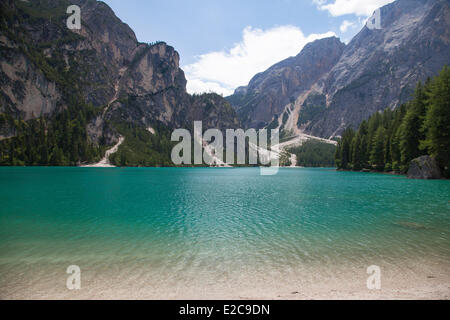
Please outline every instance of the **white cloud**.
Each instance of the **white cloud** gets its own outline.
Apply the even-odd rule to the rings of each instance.
[[[347,20],[344,20],[340,27],[340,31],[343,33],[347,32],[350,27],[354,27],[355,25],[355,23]]]
[[[393,0],[313,0],[313,4],[314,2],[320,10],[325,10],[329,12],[332,16],[340,16],[350,14],[354,14],[360,16],[371,16],[376,9],[381,7],[389,3],[395,2]]]
[[[306,43],[319,39],[336,35],[332,31],[324,34],[313,34],[306,36],[303,33],[298,27],[286,25],[266,30],[257,29],[250,27],[244,28],[242,40],[234,45],[230,50],[225,50],[207,53],[199,56],[196,62],[192,64],[184,66],[188,83],[187,88],[189,93],[199,93],[212,91],[226,96],[232,94],[235,88],[246,85],[254,75],[265,70],[274,64],[287,58],[298,54]]]
[[[227,96],[232,94],[233,90],[223,86],[224,85],[219,82],[214,82],[204,81],[200,79],[191,79],[187,74],[187,81],[188,79],[187,87],[187,91],[192,94],[195,93],[205,93],[213,92]]]

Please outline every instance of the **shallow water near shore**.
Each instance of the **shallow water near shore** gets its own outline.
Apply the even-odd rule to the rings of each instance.
[[[449,293],[450,272],[450,181],[431,181],[409,180],[402,176],[348,172],[337,172],[333,169],[281,169],[277,176],[259,176],[259,169],[248,168],[0,168],[0,299],[28,298],[37,299],[60,298],[153,298],[160,299],[219,298],[369,298],[373,297],[398,298],[422,297],[447,298]],[[366,269],[371,265],[379,265],[383,273],[383,287],[390,291],[384,296],[381,290],[375,297],[366,288]],[[71,264],[81,267],[82,290],[70,292],[66,287],[66,270]]]

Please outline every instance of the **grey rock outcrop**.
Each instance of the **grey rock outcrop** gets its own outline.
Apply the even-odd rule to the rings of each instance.
[[[410,179],[439,179],[442,177],[440,168],[439,167],[434,159],[428,156],[422,156],[411,161],[407,176]]]

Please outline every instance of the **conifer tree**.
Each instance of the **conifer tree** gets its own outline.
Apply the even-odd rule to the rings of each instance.
[[[384,127],[380,126],[377,130],[374,136],[372,141],[372,145],[370,157],[370,162],[373,168],[380,171],[384,170],[385,162],[385,138],[386,130]]]
[[[442,71],[439,76],[431,82],[429,105],[422,131],[427,137],[421,143],[421,150],[427,150],[431,156],[435,157],[439,165],[444,171],[445,176],[450,177],[450,69],[447,65]]]

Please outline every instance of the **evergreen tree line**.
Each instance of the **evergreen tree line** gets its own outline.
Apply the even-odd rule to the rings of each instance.
[[[432,79],[428,79],[425,84],[419,83],[415,90],[413,99],[395,110],[387,109],[382,114],[378,112],[370,117],[367,121],[363,121],[356,133],[351,127],[345,130],[338,144],[335,157],[338,169],[361,171],[361,170],[394,171],[400,173],[404,173],[408,170],[411,160],[424,155],[428,155],[435,158],[445,177],[450,177],[450,68],[446,65],[438,76]]]
[[[295,154],[297,158],[297,165],[304,167],[335,167],[335,162],[334,155],[336,150],[335,146],[331,144],[319,141],[310,140],[305,142],[302,146],[289,149],[289,153]]]
[[[123,143],[120,147],[117,152],[110,156],[109,160],[113,165],[121,167],[170,167],[174,166],[171,160],[171,151],[175,144],[171,140],[171,131],[163,124],[158,122],[154,124],[155,134],[150,133],[144,128],[131,123],[121,123],[117,122],[112,124],[125,139]]]
[[[95,112],[93,108],[85,107],[81,107],[77,108],[73,107],[65,110],[59,113],[54,117],[50,118],[42,117],[29,121],[17,120],[5,114],[0,114],[0,127],[5,126],[15,129],[16,136],[12,138],[0,141],[0,165],[5,166],[44,166],[48,165],[55,166],[71,166],[86,162],[93,162],[100,159],[102,150],[89,142],[86,131],[87,119],[90,119]]]

